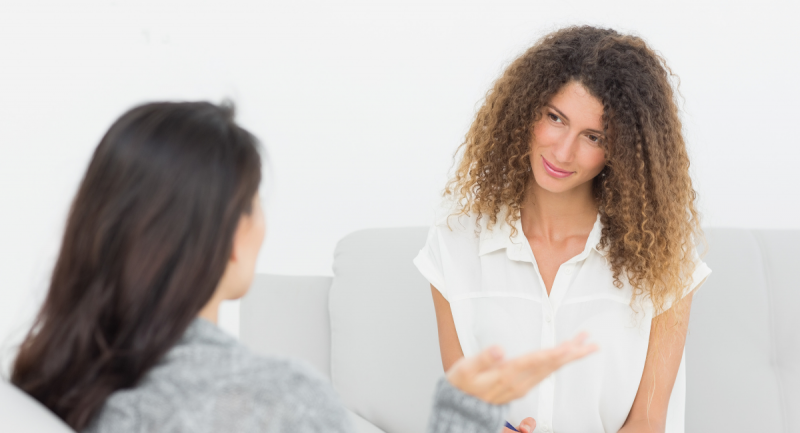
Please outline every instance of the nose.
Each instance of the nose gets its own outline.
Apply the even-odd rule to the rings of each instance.
[[[553,156],[556,158],[557,162],[566,163],[570,163],[574,159],[574,155],[578,145],[578,136],[571,134],[565,134],[561,139],[556,142],[553,148]]]

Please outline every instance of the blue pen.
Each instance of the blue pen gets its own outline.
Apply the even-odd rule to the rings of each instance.
[[[508,422],[506,420],[505,427],[515,432],[519,432],[519,430],[518,430]]]

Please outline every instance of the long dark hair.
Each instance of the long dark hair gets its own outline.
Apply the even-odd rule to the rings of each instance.
[[[261,179],[261,162],[256,138],[233,121],[234,110],[230,104],[219,106],[204,102],[184,103],[151,103],[131,109],[114,123],[98,145],[72,205],[46,300],[16,359],[10,381],[45,405],[77,431],[84,428],[114,391],[135,386],[140,379],[174,345],[211,297],[223,274],[231,252],[234,233],[241,216],[249,213]]]

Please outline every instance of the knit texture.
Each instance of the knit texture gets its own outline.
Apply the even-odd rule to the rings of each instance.
[[[504,424],[504,419],[508,409],[507,405],[500,406],[487,403],[475,397],[466,394],[451,385],[446,379],[442,377],[437,384],[435,393],[433,409],[430,417],[427,432],[432,433],[456,432],[467,433],[499,432]]]
[[[154,368],[146,374],[136,387],[113,392],[84,433],[190,432],[195,433],[228,432],[254,433],[259,432],[284,433],[355,432],[350,419],[342,403],[328,381],[303,362],[287,358],[258,356],[208,321],[196,319],[178,342]],[[428,433],[499,433],[506,407],[492,405],[465,394],[450,385],[444,378],[437,385]]]

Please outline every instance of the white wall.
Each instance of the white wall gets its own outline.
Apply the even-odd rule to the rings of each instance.
[[[797,121],[800,95],[797,10],[790,2],[682,1],[410,1],[273,2],[236,0],[66,1],[1,0],[0,11],[0,346],[13,349],[41,300],[56,253],[67,208],[96,143],[113,120],[132,105],[149,100],[233,98],[238,104],[240,122],[264,140],[272,158],[274,181],[270,202],[268,237],[257,271],[290,274],[329,274],[335,242],[347,233],[366,227],[426,225],[449,168],[451,155],[461,140],[482,96],[505,66],[542,34],[566,24],[598,24],[641,35],[665,56],[682,81],[686,127],[693,160],[693,172],[707,225],[800,229],[800,172],[793,169],[800,157]],[[227,305],[223,325],[235,334],[238,314],[235,305]]]

